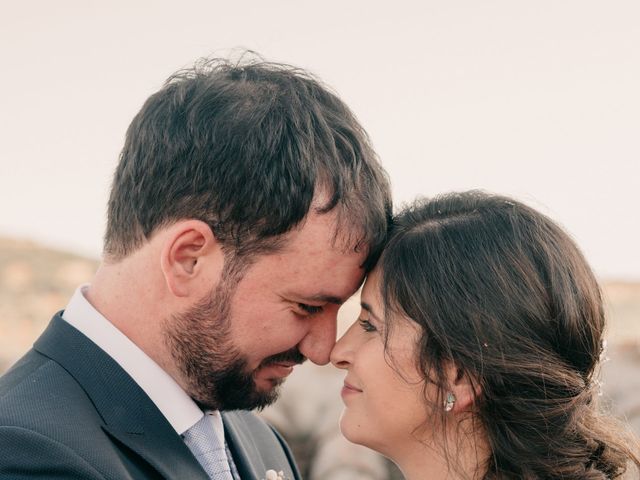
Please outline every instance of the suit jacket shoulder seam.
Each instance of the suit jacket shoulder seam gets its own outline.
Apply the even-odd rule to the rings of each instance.
[[[32,371],[20,379],[20,381],[16,383],[6,390],[2,396],[0,396],[0,400],[6,398],[12,391],[25,383],[28,379],[32,377],[36,374],[43,368],[51,362],[58,363],[39,352],[34,350],[34,352],[40,355],[47,360]],[[8,371],[4,374],[9,373]]]

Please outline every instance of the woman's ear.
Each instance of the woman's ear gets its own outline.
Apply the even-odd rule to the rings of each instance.
[[[447,378],[449,387],[444,393],[444,403],[443,408],[447,411],[451,411],[455,413],[467,412],[473,410],[476,398],[481,394],[481,388],[476,380],[472,378],[461,369],[451,362],[446,369]]]
[[[219,244],[215,238],[211,229],[206,223],[198,220],[185,220],[176,223],[168,228],[160,255],[161,269],[163,273],[167,287],[172,294],[179,297],[185,297],[195,293],[199,294],[204,285],[211,285],[207,280],[212,270],[219,273],[224,263],[224,257]]]

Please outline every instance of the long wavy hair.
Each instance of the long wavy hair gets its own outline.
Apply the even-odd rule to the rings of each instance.
[[[418,201],[396,216],[389,242],[378,264],[382,273],[381,292],[388,321],[399,314],[416,322],[423,332],[418,347],[418,365],[427,380],[437,384],[440,398],[432,403],[432,421],[439,418],[444,426],[450,419],[442,407],[447,386],[444,363],[452,362],[479,387],[475,407],[475,419],[485,433],[491,451],[484,479],[611,479],[622,475],[630,462],[640,466],[634,440],[616,420],[602,412],[598,404],[598,367],[602,349],[605,318],[600,288],[583,255],[567,233],[545,215],[511,198],[473,191],[445,195],[429,200]]]

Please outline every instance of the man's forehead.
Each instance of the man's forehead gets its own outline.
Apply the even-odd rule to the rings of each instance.
[[[345,221],[343,217],[335,209],[329,212],[323,213],[310,212],[298,227],[287,233],[287,237],[284,242],[282,252],[302,252],[307,253],[312,250],[318,253],[325,251],[343,255],[358,254],[365,256],[369,246],[362,243],[362,231]]]

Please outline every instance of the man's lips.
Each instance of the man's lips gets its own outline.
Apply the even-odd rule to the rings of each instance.
[[[293,370],[293,368],[298,362],[285,361],[287,362],[276,362],[261,366],[258,371],[258,375],[264,378],[273,379],[278,379],[287,377]]]
[[[293,369],[293,367],[300,364],[300,362],[294,361],[272,361],[260,368],[276,367],[280,367],[284,368]]]
[[[296,347],[289,350],[273,355],[264,359],[254,372],[254,379],[259,384],[265,381],[272,386],[282,383],[287,376],[292,372],[294,366],[303,363],[306,359]]]

